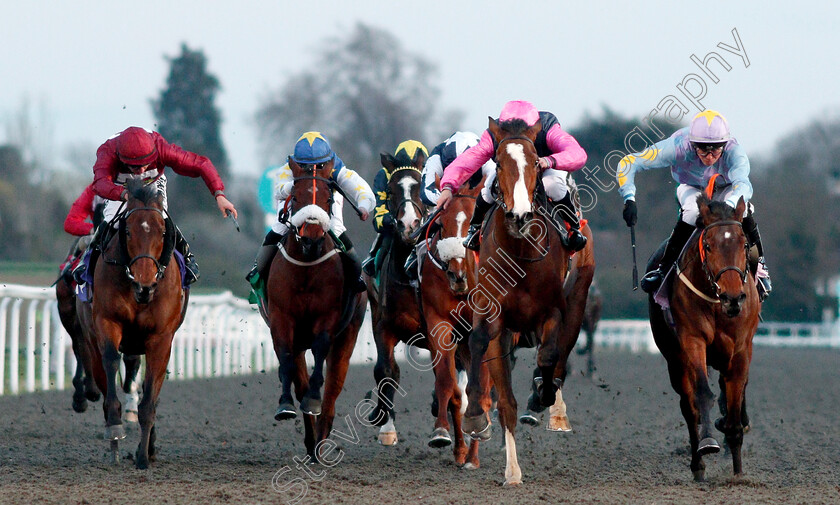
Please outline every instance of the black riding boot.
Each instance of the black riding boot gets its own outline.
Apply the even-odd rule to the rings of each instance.
[[[762,303],[772,291],[772,284],[769,275],[769,270],[765,261],[764,251],[759,231],[752,212],[751,212],[743,220],[743,228],[748,240],[750,244],[750,266],[759,283],[759,295]],[[766,275],[757,278],[758,267],[759,263],[762,267]],[[751,250],[755,246],[755,254]]]
[[[480,232],[483,221],[488,211],[493,207],[494,203],[493,202],[487,203],[480,195],[476,199],[476,203],[474,211],[470,221],[468,234],[463,244],[466,248],[475,251],[480,251]]]
[[[369,277],[375,277],[376,271],[375,263],[377,254],[383,242],[384,237],[382,233],[378,233],[369,251],[369,255],[362,264],[362,269]]]
[[[87,250],[90,250],[90,255],[87,268],[92,279],[96,261],[102,248],[103,235],[106,235],[106,229],[109,227],[108,223],[102,222],[96,229],[88,247]],[[85,272],[85,264],[80,264],[72,273],[72,275],[77,284],[81,285],[85,282],[82,277]],[[82,255],[86,254],[83,250]]]
[[[185,269],[186,269],[184,282],[187,287],[198,280],[200,276],[199,268],[195,260],[195,256],[191,253],[189,245],[178,227],[174,225],[176,238],[175,239],[175,249],[182,254],[185,264]]]
[[[572,251],[581,251],[586,245],[587,239],[580,231],[580,221],[571,199],[571,193],[567,192],[565,196],[557,202],[553,202],[552,214],[558,214],[569,226],[568,235],[565,246]]]
[[[640,283],[641,289],[647,293],[651,293],[658,289],[662,282],[665,276],[673,265],[688,240],[696,228],[680,219],[675,226],[669,239],[660,262],[658,269],[648,272],[642,279]]]
[[[410,280],[418,280],[418,274],[417,267],[418,259],[416,247],[411,249],[411,251],[408,257],[405,262],[404,267],[405,272],[407,276]]]
[[[271,230],[267,234],[258,252],[253,266],[250,272],[246,275],[245,279],[252,284],[252,279],[258,274],[261,279],[265,280],[272,261],[277,251],[277,245],[284,236]]]
[[[353,244],[346,232],[344,232],[338,237],[344,247],[346,255],[353,261],[355,278],[355,288],[356,292],[363,292],[367,290],[367,286],[361,275],[362,271],[362,266],[358,257],[355,252]]]

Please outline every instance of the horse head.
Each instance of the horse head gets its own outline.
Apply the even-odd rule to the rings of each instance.
[[[467,255],[467,251],[463,244],[466,237],[470,219],[475,207],[475,201],[479,194],[483,185],[471,188],[465,185],[454,197],[446,209],[441,211],[435,219],[440,235],[433,252],[443,267],[449,283],[450,290],[456,295],[463,295],[467,293],[470,285],[470,281],[474,281],[475,269],[475,262]],[[436,184],[439,188],[439,176]]]
[[[490,117],[489,122],[489,130],[495,141],[496,149],[496,178],[502,199],[501,203],[509,232],[516,237],[520,237],[522,228],[534,217],[534,192],[537,181],[539,159],[534,142],[541,129],[540,122],[530,127],[522,119],[513,119],[500,123]]]
[[[165,219],[164,196],[156,184],[139,179],[130,179],[126,185],[128,196],[125,213],[120,219],[120,241],[125,260],[126,274],[131,283],[137,303],[146,304],[152,300],[159,281],[163,278],[168,261],[173,251],[175,236],[174,227],[169,220]]]
[[[385,153],[381,153],[381,162],[388,175],[387,196],[388,209],[395,220],[398,234],[403,242],[407,244],[412,244],[416,241],[410,237],[420,225],[427,208],[420,199],[421,179],[421,172],[427,156],[420,151],[415,158],[412,165],[400,166],[397,159],[393,155]]]
[[[331,176],[334,168],[334,158],[322,163],[312,164],[299,164],[289,157],[288,163],[293,175],[294,181],[291,193],[290,223],[294,232],[295,239],[300,242],[302,255],[309,260],[318,254],[330,228],[331,210],[333,199]]]
[[[743,196],[738,202],[734,210],[724,203],[709,200],[704,194],[697,198],[700,214],[698,224],[702,229],[699,240],[699,255],[705,274],[713,287],[725,313],[730,317],[738,316],[746,298],[745,287],[747,275],[747,240],[741,224],[746,207]]]

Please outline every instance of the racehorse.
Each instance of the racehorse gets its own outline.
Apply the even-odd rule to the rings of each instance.
[[[533,340],[538,345],[537,364],[540,370],[538,396],[541,407],[551,406],[548,429],[554,431],[570,430],[561,391],[566,372],[566,362],[578,336],[589,285],[594,273],[591,232],[587,225],[581,230],[588,239],[587,248],[575,254],[568,277],[569,254],[540,184],[538,189],[537,151],[534,142],[541,128],[539,124],[529,127],[522,121],[505,122],[501,125],[491,118],[488,128],[495,141],[499,203],[486,220],[482,237],[479,265],[479,282],[468,298],[474,312],[472,331],[469,338],[470,362],[468,392],[469,403],[463,424],[465,432],[483,441],[490,437],[490,423],[479,400],[482,395],[480,379],[482,362],[488,363],[492,380],[498,392],[499,419],[505,434],[506,460],[505,485],[521,484],[521,470],[518,464],[514,437],[517,404],[512,391],[510,353],[520,340]],[[524,338],[518,339],[512,332],[519,332]]]
[[[652,293],[648,298],[651,326],[656,344],[667,361],[671,384],[680,397],[680,405],[689,433],[691,453],[691,468],[695,480],[703,481],[705,477],[704,455],[719,452],[720,446],[713,436],[710,412],[714,399],[709,383],[707,365],[720,372],[722,418],[716,423],[731,451],[734,475],[742,474],[741,448],[744,433],[749,429],[745,393],[752,354],[752,341],[758,325],[761,306],[753,274],[747,266],[747,240],[742,227],[745,203],[741,197],[734,210],[723,202],[711,201],[702,194],[698,199],[700,217],[697,222],[700,229],[689,241],[676,265],[677,278],[671,286],[670,305],[674,329],[668,324],[662,309],[656,302]]]
[[[181,270],[173,258],[175,227],[164,208],[163,195],[154,184],[145,185],[143,180],[129,180],[127,184],[128,199],[115,219],[118,223],[117,233],[104,239],[105,247],[93,273],[92,303],[77,302],[77,309],[84,333],[91,344],[94,359],[93,374],[98,386],[105,396],[103,406],[106,422],[105,439],[110,441],[113,463],[117,462],[119,440],[125,439],[125,430],[122,424],[122,407],[116,392],[120,353],[135,356],[142,354],[146,355],[142,397],[138,410],[141,435],[135,459],[137,469],[146,469],[155,456],[155,422],[157,401],[165,377],[174,335],[183,321],[188,301],[188,290],[182,289]],[[124,389],[128,387],[139,364],[139,356],[134,371],[127,368]]]
[[[426,156],[420,151],[411,166],[398,166],[395,156],[385,153],[381,154],[382,165],[389,174],[387,189],[387,203],[389,211],[396,221],[396,234],[386,254],[377,286],[375,279],[367,277],[368,295],[370,301],[373,331],[377,352],[374,376],[377,386],[377,406],[370,412],[369,420],[381,428],[378,438],[380,443],[387,446],[397,444],[398,438],[394,423],[394,396],[400,380],[400,370],[394,358],[394,347],[399,341],[422,348],[428,348],[423,330],[417,295],[405,272],[404,264],[416,241],[412,236],[419,226],[426,209],[420,198],[421,172]]]
[[[473,312],[466,302],[470,289],[476,286],[477,260],[474,254],[468,252],[463,244],[475,204],[475,200],[482,189],[480,185],[475,188],[464,187],[453,195],[453,199],[448,207],[437,212],[426,227],[426,235],[419,237],[426,242],[427,253],[419,267],[421,280],[420,285],[420,303],[425,324],[428,329],[427,341],[435,373],[435,399],[432,412],[436,416],[435,429],[429,443],[430,447],[444,447],[452,444],[447,413],[451,414],[454,427],[455,444],[453,450],[456,463],[470,469],[479,468],[478,441],[472,439],[468,450],[462,430],[462,411],[466,406],[462,404],[462,392],[457,383],[456,354],[462,363],[469,363],[468,338]],[[489,396],[485,401],[485,410],[490,408]],[[489,381],[489,374],[484,372],[483,377]],[[489,390],[486,384],[483,390]]]
[[[305,445],[308,455],[317,459],[316,441],[319,445],[330,435],[335,415],[335,403],[343,387],[350,359],[365,312],[365,295],[354,291],[351,260],[338,253],[337,242],[329,233],[334,184],[330,179],[335,160],[315,165],[300,165],[290,158],[289,163],[293,176],[293,187],[286,205],[289,232],[272,262],[267,283],[267,302],[266,313],[276,355],[279,361],[282,390],[275,416],[277,420],[294,419],[297,415],[291,392],[292,384],[304,415]],[[314,359],[314,371],[308,377],[304,351],[311,349]],[[326,379],[323,372],[325,361],[327,366]]]
[[[597,327],[601,317],[603,298],[600,291],[594,282],[590,286],[584,313],[584,317],[581,329],[582,329],[586,337],[585,344],[578,352],[579,355],[585,355],[587,360],[586,371],[586,375],[593,379],[595,373],[594,356],[594,338]]]

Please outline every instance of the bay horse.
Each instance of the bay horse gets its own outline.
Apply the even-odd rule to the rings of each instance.
[[[158,398],[165,377],[175,333],[182,323],[186,312],[189,291],[182,288],[181,270],[177,262],[172,261],[175,242],[175,228],[164,207],[164,197],[155,184],[146,184],[141,180],[129,180],[126,186],[128,197],[123,210],[114,218],[118,223],[117,233],[105,238],[101,258],[96,264],[93,275],[92,301],[88,303],[77,301],[77,309],[83,330],[93,352],[93,374],[98,387],[104,394],[103,410],[106,422],[105,439],[111,443],[111,455],[114,463],[118,462],[118,442],[126,437],[122,421],[122,406],[116,394],[120,353],[132,356],[145,355],[145,371],[138,413],[141,432],[134,463],[139,470],[148,468],[156,453],[155,421]],[[125,389],[133,372],[127,369]]]
[[[547,429],[554,431],[570,431],[562,390],[568,357],[576,342],[594,269],[591,230],[585,225],[582,230],[588,241],[585,249],[574,255],[569,272],[569,252],[566,248],[538,180],[538,155],[534,142],[541,128],[539,124],[529,127],[524,121],[512,120],[500,124],[490,117],[489,130],[497,146],[495,157],[497,165],[498,205],[486,219],[481,242],[478,284],[467,299],[474,311],[472,331],[469,336],[470,364],[467,390],[469,402],[463,424],[464,431],[474,438],[485,440],[490,437],[490,423],[481,400],[483,384],[480,380],[482,364],[487,362],[493,383],[498,392],[499,420],[504,431],[506,452],[505,485],[521,484],[521,471],[517,459],[515,442],[516,412],[517,404],[511,386],[511,354],[515,346],[524,344],[523,340],[531,340],[538,346],[537,361],[539,376],[535,378],[540,407],[551,406]]]
[[[427,253],[419,266],[421,311],[428,331],[426,338],[435,376],[435,398],[432,409],[436,419],[434,432],[427,445],[433,447],[445,447],[452,444],[448,414],[452,416],[453,432],[455,438],[453,450],[456,464],[469,469],[479,468],[478,441],[472,439],[468,450],[462,430],[463,409],[467,406],[462,403],[462,392],[457,381],[456,358],[462,363],[469,363],[469,353],[467,337],[471,328],[472,310],[466,302],[470,290],[477,285],[477,255],[466,249],[463,244],[481,185],[471,189],[466,185],[453,195],[453,199],[446,209],[439,209],[426,227],[426,234],[420,238],[425,241]],[[487,410],[490,406],[490,398],[483,398]],[[484,372],[483,377],[489,382],[489,373]],[[489,390],[489,385],[485,385],[484,391]]]
[[[406,343],[407,351],[410,344],[427,350],[427,345],[416,291],[405,272],[404,264],[416,242],[413,236],[426,212],[426,208],[420,198],[421,180],[421,171],[426,159],[424,152],[418,152],[412,166],[399,166],[393,154],[381,153],[381,163],[389,174],[387,189],[387,207],[396,222],[396,233],[387,252],[377,286],[376,279],[366,277],[371,310],[373,333],[377,351],[377,359],[374,369],[374,377],[376,382],[377,406],[370,412],[369,421],[380,427],[378,438],[381,445],[390,446],[396,444],[399,438],[395,427],[394,396],[400,382],[400,369],[394,357],[394,348],[398,342]]]
[[[320,445],[330,434],[335,416],[335,403],[343,387],[351,357],[364,316],[366,301],[364,293],[356,293],[350,259],[339,253],[338,244],[329,232],[334,183],[330,179],[334,166],[334,160],[314,165],[300,165],[289,157],[288,162],[293,175],[293,187],[287,203],[289,231],[272,262],[267,284],[266,315],[279,365],[279,374],[282,390],[275,416],[277,420],[294,419],[297,415],[291,392],[292,384],[304,416],[305,436],[304,441],[308,456],[317,459]],[[308,377],[305,350],[311,350],[314,358],[314,371]]]
[[[688,242],[676,266],[677,277],[671,286],[670,305],[674,328],[669,325],[653,294],[649,295],[649,315],[654,338],[658,348],[667,361],[671,384],[680,397],[680,407],[689,431],[691,458],[690,468],[696,481],[705,481],[704,455],[720,452],[720,446],[713,436],[710,410],[715,400],[709,385],[708,366],[720,371],[722,418],[716,424],[731,451],[734,475],[742,474],[741,451],[743,436],[749,425],[746,409],[745,393],[752,354],[752,341],[758,325],[761,306],[753,274],[748,267],[747,240],[741,223],[746,205],[742,197],[734,209],[724,203],[711,200],[702,194],[698,199],[700,214],[697,224],[700,229]]]

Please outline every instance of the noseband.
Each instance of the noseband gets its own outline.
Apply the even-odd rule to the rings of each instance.
[[[444,262],[436,253],[432,245],[430,239],[434,237],[431,231],[435,221],[440,217],[441,213],[436,211],[425,226],[426,230],[425,239],[427,253],[434,265],[445,273],[449,273],[449,262]],[[455,193],[452,198],[468,198],[476,200],[475,196],[459,194]],[[442,225],[435,232],[435,234],[440,235],[442,234]],[[442,236],[437,239],[440,240]]]
[[[702,230],[698,241],[699,249],[699,254],[702,266],[710,283],[714,288],[717,297],[720,296],[721,289],[718,282],[723,273],[731,270],[736,272],[740,276],[742,286],[746,281],[747,271],[732,265],[724,267],[715,274],[710,270],[706,261],[706,248],[709,246],[705,240],[705,232],[710,228],[722,226],[736,226],[742,229],[742,223],[734,220],[728,220],[711,223]],[[746,256],[746,248],[748,244],[745,248],[745,258]]]

